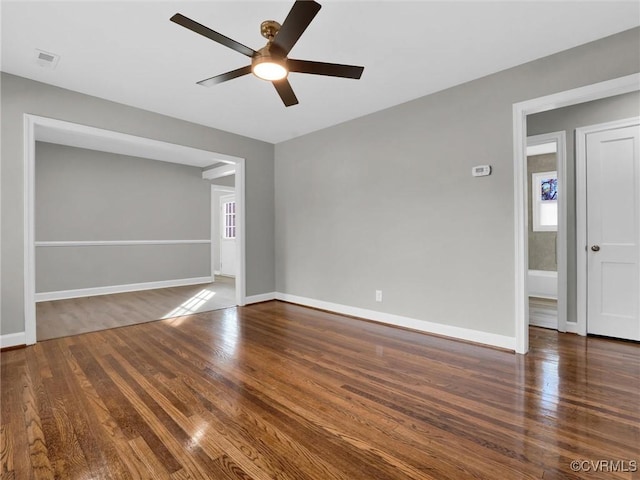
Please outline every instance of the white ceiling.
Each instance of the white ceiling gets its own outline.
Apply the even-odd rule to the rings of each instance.
[[[283,21],[294,1],[177,1],[2,1],[2,70],[20,76],[254,138],[276,143],[401,103],[630,28],[640,25],[640,1],[556,1],[442,2],[420,1],[353,1],[321,0],[322,9],[289,55],[293,58],[366,66],[361,81],[292,73],[289,79],[301,104],[286,109],[271,84],[249,75],[208,88],[196,85],[196,81],[247,65],[249,58],[168,21],[177,11],[256,50],[265,44],[259,32],[260,22],[268,18]],[[54,53],[61,57],[56,69],[41,68],[34,60],[34,48]]]

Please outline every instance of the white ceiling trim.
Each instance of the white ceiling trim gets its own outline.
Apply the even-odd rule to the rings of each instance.
[[[236,174],[236,164],[233,165],[226,165],[218,167],[213,168],[203,171],[202,178],[208,180],[212,180]]]
[[[236,164],[239,158],[224,154],[137,136],[49,118],[39,117],[35,130],[35,140],[39,141],[117,154],[156,160],[166,162],[206,168],[219,163]]]

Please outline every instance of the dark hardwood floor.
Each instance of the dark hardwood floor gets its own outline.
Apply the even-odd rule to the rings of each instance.
[[[292,480],[315,479],[375,480],[390,479],[555,479],[640,478],[632,462],[640,462],[640,345],[632,343],[584,337],[531,328],[531,352],[526,356],[422,334],[274,301],[242,308],[234,308],[127,327],[41,342],[34,346],[1,353],[1,426],[0,465],[3,479],[67,478],[72,479],[269,479]],[[570,466],[573,460],[583,461],[574,472]]]

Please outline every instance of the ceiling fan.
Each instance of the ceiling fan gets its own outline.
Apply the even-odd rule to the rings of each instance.
[[[357,79],[361,77],[364,67],[293,59],[287,58],[288,54],[322,6],[313,0],[297,0],[294,4],[282,25],[272,20],[267,20],[261,23],[261,33],[267,40],[267,45],[256,51],[205,26],[178,13],[171,17],[171,21],[251,58],[251,64],[247,66],[197,82],[199,84],[207,87],[251,73],[264,80],[271,81],[286,107],[299,103],[287,78],[288,74],[292,72]]]

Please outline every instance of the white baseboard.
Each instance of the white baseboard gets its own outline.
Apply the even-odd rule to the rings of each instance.
[[[578,334],[579,332],[578,326],[577,322],[568,322],[567,320],[566,325],[566,332],[569,333],[574,333]]]
[[[554,322],[546,319],[534,318],[530,316],[530,318],[529,325],[532,326],[546,328],[554,330],[558,330],[557,320],[556,322]]]
[[[432,322],[355,307],[338,304],[277,292],[276,299],[288,302],[361,318],[420,331],[478,343],[510,350],[515,350],[515,337],[511,337],[459,327]]]
[[[19,332],[17,333],[0,335],[0,348],[5,348],[26,345],[26,337],[25,332]]]
[[[245,301],[245,305],[249,305],[250,304],[264,302],[274,300],[276,299],[276,293],[274,292],[270,292],[262,294],[254,295],[246,297]]]
[[[528,273],[528,295],[534,297],[552,299],[557,299],[558,295],[558,280],[557,272],[551,271],[529,270]]]
[[[35,247],[75,247],[98,246],[137,246],[160,245],[210,244],[212,240],[199,239],[194,240],[115,240],[77,241],[35,241]]]
[[[558,312],[557,303],[550,301],[541,301],[537,299],[533,300],[529,299],[529,325],[553,329],[558,330]]]
[[[199,277],[151,282],[89,288],[59,291],[35,293],[35,301],[40,302],[67,299],[128,292],[173,287],[193,285],[213,282],[211,276]]]

